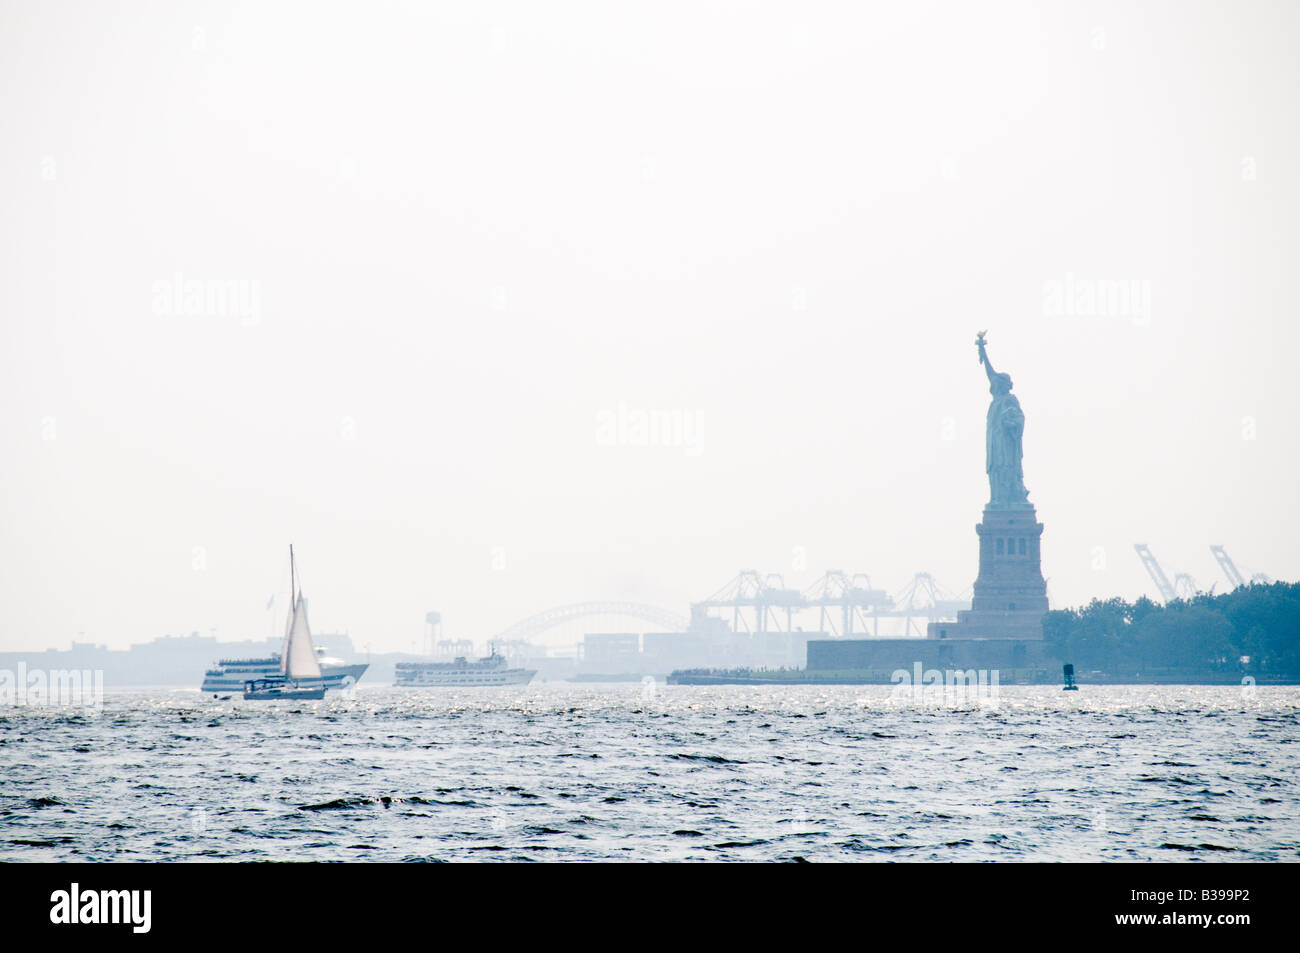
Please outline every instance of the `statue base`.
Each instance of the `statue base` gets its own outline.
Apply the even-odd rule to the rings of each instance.
[[[975,527],[979,541],[979,573],[974,585],[971,609],[959,612],[957,622],[933,622],[927,626],[927,639],[1043,639],[1042,619],[1048,608],[1045,580],[1041,573],[1040,546],[1043,524],[1037,522],[1035,509],[1031,503],[985,506],[982,522]]]

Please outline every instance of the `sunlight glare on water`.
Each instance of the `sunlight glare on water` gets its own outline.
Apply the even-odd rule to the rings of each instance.
[[[1090,686],[1071,694],[1054,687],[1001,687],[996,706],[899,699],[891,686],[721,687],[550,684],[458,690],[361,689],[353,699],[274,704],[215,700],[191,690],[109,694],[99,714],[52,708],[0,708],[0,860],[760,860],[1082,861],[1300,860],[1300,687]]]

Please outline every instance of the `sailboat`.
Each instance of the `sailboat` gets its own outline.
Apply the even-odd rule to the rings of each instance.
[[[291,586],[290,593],[293,606],[288,622],[282,652],[280,674],[252,680],[245,682],[244,699],[249,700],[299,700],[322,699],[325,693],[325,685],[316,651],[312,645],[305,600],[297,583],[292,544],[290,552]]]

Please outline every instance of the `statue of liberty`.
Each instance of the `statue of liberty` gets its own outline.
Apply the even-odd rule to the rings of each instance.
[[[1022,467],[1024,416],[1017,397],[1011,393],[1012,380],[1009,374],[996,372],[989,361],[985,347],[985,332],[978,332],[976,343],[980,361],[985,367],[993,399],[988,410],[986,430],[986,468],[990,483],[990,506],[1029,506],[1027,489],[1024,485]]]

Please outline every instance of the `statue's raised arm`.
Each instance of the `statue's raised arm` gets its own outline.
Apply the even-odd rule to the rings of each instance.
[[[996,372],[989,361],[986,350],[986,344],[985,339],[986,331],[980,331],[977,335],[976,344],[978,349],[979,359],[980,363],[985,366],[987,375],[991,385],[997,372]]]

